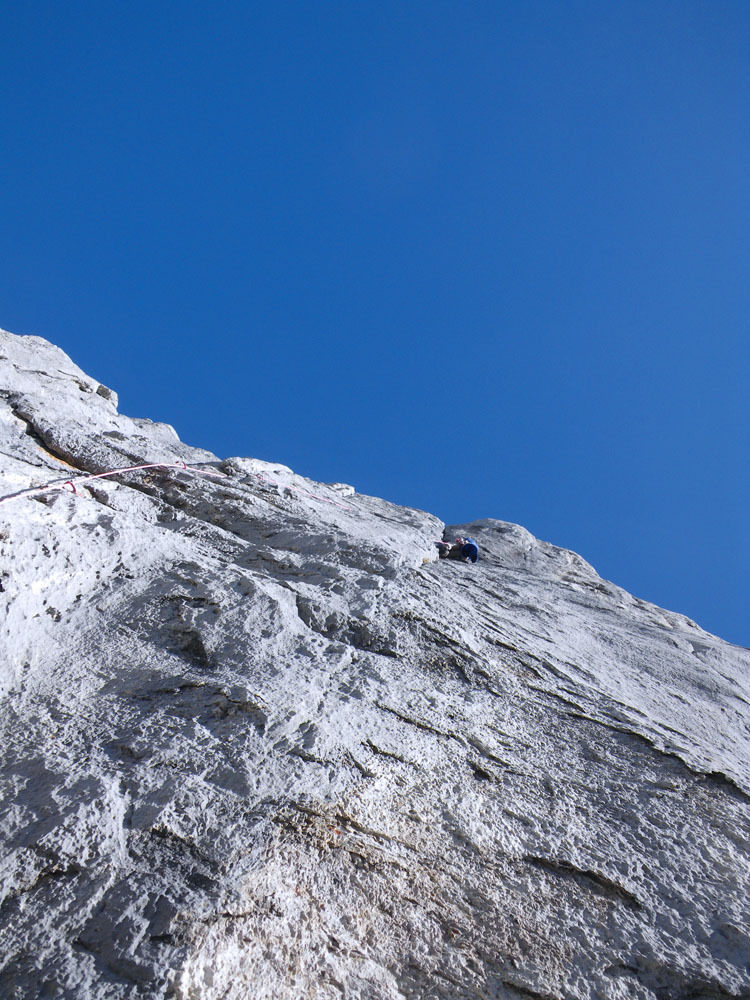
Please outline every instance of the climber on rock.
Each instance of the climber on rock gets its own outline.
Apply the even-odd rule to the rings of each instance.
[[[478,545],[475,539],[471,537],[465,537],[463,540],[463,544],[461,550],[461,556],[464,561],[476,562],[478,558]]]
[[[436,542],[439,552],[439,557],[474,563],[478,560],[478,546],[476,541],[470,537],[457,537],[452,544],[444,541]]]

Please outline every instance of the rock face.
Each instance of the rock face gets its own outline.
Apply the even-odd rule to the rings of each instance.
[[[297,477],[289,469],[245,458],[223,460],[181,444],[171,427],[118,415],[115,396],[42,339],[0,334],[0,530],[3,846],[0,875],[0,995],[6,999],[175,997],[184,1000],[592,998],[750,998],[750,654],[604,581],[577,555],[537,540],[519,526],[490,519],[447,529],[435,516]],[[436,561],[435,538],[473,534],[481,546],[477,565]],[[168,466],[82,481],[82,475],[155,462]]]

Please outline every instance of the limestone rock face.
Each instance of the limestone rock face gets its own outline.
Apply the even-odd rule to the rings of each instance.
[[[2,722],[0,900],[0,997],[9,998],[236,1000],[575,998],[750,998],[750,654],[603,580],[579,556],[535,539],[521,527],[492,519],[447,528],[436,517],[360,494],[344,484],[314,484],[282,466],[245,458],[225,459],[185,446],[168,426],[118,415],[115,396],[41,338],[0,334],[0,594]],[[437,560],[434,542],[445,533],[476,536],[481,559],[474,565]],[[165,466],[83,481],[84,474],[158,462]]]

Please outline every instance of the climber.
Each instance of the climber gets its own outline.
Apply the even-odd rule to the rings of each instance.
[[[462,558],[466,561],[476,563],[478,558],[478,545],[475,539],[468,537],[464,537],[461,552]]]
[[[448,558],[461,561],[470,561],[476,563],[478,556],[478,546],[476,541],[472,538],[458,536],[452,544],[444,541],[436,542],[439,552],[439,558]]]

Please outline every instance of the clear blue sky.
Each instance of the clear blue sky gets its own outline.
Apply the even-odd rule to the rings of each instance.
[[[750,4],[745,0],[582,0],[221,2],[5,2],[0,25],[2,246],[0,326],[56,341],[84,369],[119,392],[122,412],[169,421],[191,445],[280,461],[317,480],[351,482],[358,490],[431,511],[450,523],[490,516],[521,523],[538,536],[582,553],[602,575],[738,644],[749,645],[750,489]]]

